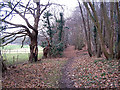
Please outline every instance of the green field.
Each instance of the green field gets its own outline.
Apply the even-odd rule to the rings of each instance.
[[[19,53],[22,51],[20,51],[21,49],[21,45],[8,45],[6,46],[3,48],[2,47],[3,52],[5,50],[20,50],[16,53],[11,52],[9,53],[3,53],[2,55],[4,60],[6,60],[6,62],[9,66],[9,64],[13,64],[22,62],[30,60],[29,59],[29,54],[30,52]],[[38,54],[38,58],[41,58],[42,56],[42,47],[38,46],[39,53]],[[24,47],[26,50],[26,47],[29,51],[29,45],[24,45],[23,49]]]
[[[9,64],[13,64],[22,62],[30,60],[29,59],[29,53],[12,53],[8,54],[3,54],[3,58],[8,61],[5,62],[9,65]],[[42,57],[42,53],[39,53],[38,56],[38,58],[41,58]]]
[[[21,45],[9,45],[5,46],[1,49],[6,50],[12,50],[17,49],[21,49]],[[29,45],[24,45],[23,48],[29,48]],[[38,49],[42,49],[42,47],[40,46],[38,46]]]

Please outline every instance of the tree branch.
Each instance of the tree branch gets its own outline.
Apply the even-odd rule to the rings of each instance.
[[[23,33],[27,31],[25,31],[20,31],[15,33],[11,32],[13,33],[7,32],[1,32],[3,33],[12,35],[17,34],[26,34],[27,36],[27,33]]]
[[[5,42],[13,38],[16,36],[15,34],[14,35],[8,35],[8,36],[5,36],[5,38],[3,39],[4,40],[6,37],[7,39],[5,40]],[[8,38],[7,38],[8,37]]]
[[[23,46],[24,42],[26,38],[26,36],[24,36],[24,40],[23,38],[21,49]]]
[[[43,9],[40,13],[40,15],[46,10],[48,6],[52,5],[52,2],[51,5],[48,1],[48,3]]]
[[[25,30],[28,34],[28,36],[31,36],[31,33],[27,27],[21,24],[15,24],[4,20],[0,20],[1,21],[5,22],[6,23],[17,27],[21,27],[25,29]]]
[[[25,16],[26,10],[31,0],[29,0],[28,4],[26,5],[24,13],[24,18]]]
[[[5,16],[6,17],[2,19],[4,20],[13,12],[15,8],[19,3],[21,0],[18,2],[16,2],[18,3],[14,6],[9,14]]]
[[[21,16],[25,21],[28,27],[35,31],[36,31],[34,27],[32,27],[28,21],[18,10],[14,9],[15,12]],[[11,7],[9,8],[13,10],[13,9],[10,5],[9,7]]]
[[[10,37],[10,38],[7,39],[6,41],[12,38],[15,36],[15,34],[12,34],[12,35],[7,35],[2,38],[3,41],[5,38]],[[12,36],[12,37],[11,37]]]
[[[22,36],[18,36],[16,37],[12,40],[0,46],[5,46],[10,43],[14,41],[18,38],[25,36],[27,35],[20,35]]]
[[[30,24],[26,18],[18,11],[15,9],[14,11],[20,15],[25,21],[28,27],[35,31],[36,31],[36,29],[30,25]]]
[[[31,7],[26,7],[23,5],[20,4],[21,7],[28,9],[33,16],[33,17],[35,17],[35,9],[31,8]],[[32,12],[32,11],[34,11]],[[34,13],[33,13],[34,12]]]
[[[36,31],[34,32],[38,33],[38,29],[37,31],[38,27],[38,26],[40,15],[40,3],[35,3],[37,4],[37,8],[36,15],[34,21],[34,27]]]

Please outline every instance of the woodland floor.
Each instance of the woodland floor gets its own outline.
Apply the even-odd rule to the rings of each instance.
[[[87,51],[85,50],[84,49],[79,51],[76,50],[75,51],[73,46],[68,46],[64,52],[64,57],[62,58],[42,59],[42,61],[38,61],[37,63],[26,63],[17,65],[15,68],[8,68],[8,71],[4,73],[3,74],[2,83],[2,87],[5,88],[114,88],[118,89],[120,85],[120,77],[119,79],[120,72],[118,72],[118,68],[119,68],[117,60],[106,60],[103,58],[98,58],[94,57],[90,58],[88,55]]]

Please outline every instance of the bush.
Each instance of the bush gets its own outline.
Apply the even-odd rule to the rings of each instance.
[[[83,39],[81,38],[77,38],[75,44],[75,49],[79,50],[83,50],[81,49],[86,45],[83,43]]]
[[[60,56],[61,58],[62,54],[63,50],[64,52],[64,45],[61,41],[61,43],[53,45],[51,48],[51,52],[50,52],[52,57],[56,57]]]

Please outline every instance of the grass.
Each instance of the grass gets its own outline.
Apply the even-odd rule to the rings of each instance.
[[[5,46],[1,49],[6,50],[12,50],[17,49],[21,49],[21,45],[9,45]],[[30,48],[29,45],[24,45],[23,48]],[[42,47],[40,46],[38,46],[38,49],[42,49]]]
[[[21,46],[22,45],[8,45],[4,47],[1,49],[6,51],[7,49],[7,51],[11,50],[16,50],[17,51],[18,49],[18,52],[14,52],[14,54],[12,51],[9,53],[3,53],[2,55],[4,60],[6,60],[7,65],[11,64],[9,65],[22,62],[30,60],[29,59],[29,52],[28,51],[21,53],[20,54]],[[41,58],[42,56],[42,47],[38,46],[39,54],[38,53],[38,58]],[[25,45],[22,47],[29,50],[29,45]]]
[[[59,88],[59,82],[61,75],[61,69],[66,62],[68,60],[66,59],[56,58],[58,59],[43,59],[40,61],[32,63],[28,63],[24,65],[20,64],[16,66],[18,67],[15,69],[11,69],[9,73],[11,74],[7,75],[6,76],[3,82],[2,81],[3,88],[24,88],[22,87],[27,88]]]
[[[46,80],[44,80],[45,86],[46,84],[48,88],[54,87],[55,88],[59,88],[59,81],[61,77],[62,74],[60,70],[61,70],[61,69],[64,65],[66,62],[66,60],[56,60],[52,59],[48,59],[41,62],[44,63],[50,67],[46,67],[46,71],[45,69],[44,73]]]
[[[4,60],[5,58],[7,65],[11,64],[9,65],[22,62],[30,60],[29,59],[29,53],[12,53],[8,54],[3,54],[3,58]],[[41,58],[42,57],[42,53],[39,53],[38,56],[38,58]]]

